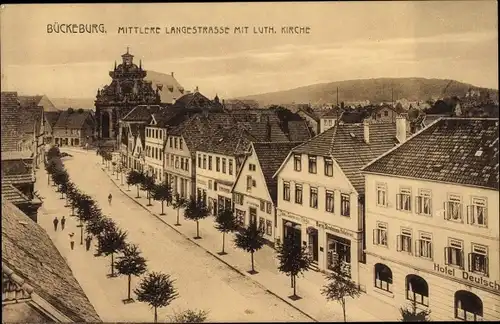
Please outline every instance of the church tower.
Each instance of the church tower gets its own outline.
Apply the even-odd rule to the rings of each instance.
[[[152,83],[145,80],[147,73],[142,67],[142,61],[138,67],[133,61],[134,57],[129,51],[128,46],[126,53],[122,55],[122,63],[117,66],[115,61],[113,70],[108,73],[112,79],[111,83],[98,90],[95,102],[96,114],[96,126],[97,136],[104,141],[112,141],[116,142],[118,135],[118,121],[137,105],[148,105],[160,103],[160,95],[152,88]]]

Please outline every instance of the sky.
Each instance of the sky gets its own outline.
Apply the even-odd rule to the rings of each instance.
[[[94,98],[98,88],[110,83],[109,72],[129,46],[136,63],[141,59],[143,68],[165,73],[175,72],[176,79],[188,90],[198,87],[204,95],[225,98],[277,91],[318,83],[346,80],[385,77],[417,77],[453,79],[479,86],[498,89],[498,26],[496,1],[422,1],[370,2],[247,3],[99,4],[77,5],[43,4],[5,4],[0,11],[1,71],[2,90],[17,91],[22,94],[45,94],[49,97]],[[228,26],[231,32],[227,35],[189,35],[165,34],[165,26]],[[107,33],[77,34],[47,33],[47,25],[54,24],[104,24]],[[162,34],[117,34],[120,26],[161,27]],[[281,33],[281,26],[306,26],[310,28],[310,34],[289,35]],[[253,27],[274,26],[276,34],[253,34]],[[234,34],[233,29],[239,26],[249,26],[249,34]]]

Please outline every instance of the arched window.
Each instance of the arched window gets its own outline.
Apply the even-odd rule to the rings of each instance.
[[[416,303],[421,305],[428,306],[429,290],[427,282],[422,277],[415,275],[409,274],[411,275],[406,276],[406,298],[411,301],[415,301]]]
[[[392,280],[392,272],[390,268],[383,264],[378,263],[374,265],[375,277],[375,287],[386,291],[391,292]]]
[[[467,321],[475,321],[482,320],[483,314],[483,304],[480,298],[476,295],[468,291],[459,290],[455,294],[455,318]]]

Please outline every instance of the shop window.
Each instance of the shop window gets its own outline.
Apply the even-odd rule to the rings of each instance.
[[[472,204],[467,207],[467,213],[468,223],[470,224],[482,226],[487,226],[487,216],[486,199],[473,197],[472,200]]]
[[[351,217],[350,216],[350,196],[347,194],[341,194],[341,216]]]
[[[471,253],[469,253],[468,258],[469,271],[472,272],[477,273],[484,276],[488,276],[488,248],[485,246],[473,243],[472,246]]]
[[[426,215],[430,216],[432,214],[431,211],[431,191],[422,189],[419,191],[419,195],[415,197],[416,213],[419,214]]]
[[[445,214],[445,219],[448,220],[458,222],[462,222],[462,208],[461,197],[458,195],[449,194],[448,201],[447,200],[444,204]]]
[[[266,220],[266,235],[271,236],[272,236],[272,221],[270,220]]]
[[[387,235],[388,230],[387,229],[387,223],[379,222],[377,222],[377,226],[375,230],[374,228],[373,235],[373,244],[375,245],[379,245],[387,247],[388,246]]]
[[[464,268],[464,259],[463,242],[459,240],[450,238],[447,247],[445,247],[445,263],[446,265],[450,265],[458,267],[462,269]]]
[[[290,183],[286,181],[284,182],[283,183],[283,199],[286,201],[290,201]]]
[[[302,185],[298,184],[296,184],[295,187],[295,203],[298,204],[302,204]]]
[[[430,305],[429,304],[429,290],[427,282],[421,277],[416,275],[406,275],[406,300],[414,301],[418,304],[426,306]]]
[[[380,263],[376,263],[374,267],[375,275],[375,287],[385,291],[392,292],[392,289],[391,291],[393,281],[391,269],[385,265]]]
[[[327,234],[327,266],[329,270],[334,270],[336,265],[340,262],[340,266],[342,267],[344,273],[349,277],[351,276],[351,244],[349,240],[336,236]]]
[[[318,208],[318,192],[317,188],[311,187],[310,190],[310,207],[313,208]]]
[[[467,321],[481,321],[483,316],[483,304],[481,300],[478,296],[473,293],[468,291],[460,290],[455,293],[455,318]]]
[[[317,157],[315,156],[309,156],[308,159],[308,169],[309,173],[314,174],[318,173],[317,172]]]
[[[330,158],[324,158],[324,172],[326,176],[332,177],[333,175],[333,160]]]
[[[75,146],[79,146],[80,144],[79,143],[79,139],[77,138],[75,139],[74,140],[74,144]]]
[[[301,170],[301,155],[299,154],[294,154],[294,170],[300,172]]]
[[[407,211],[411,211],[411,190],[407,188],[401,188],[399,194],[396,195],[396,209],[398,210]]]
[[[387,205],[387,191],[386,184],[377,184],[376,187],[377,201],[377,205],[379,206],[386,207]]]
[[[419,257],[432,260],[433,258],[432,237],[431,233],[421,232],[419,234],[419,238],[416,242],[416,256]]]
[[[245,211],[244,211],[237,209],[236,210],[236,220],[239,226],[243,227],[244,225],[245,227]]]
[[[397,251],[400,252],[412,253],[412,234],[411,229],[404,228],[402,229],[401,230],[401,234],[397,236]]]

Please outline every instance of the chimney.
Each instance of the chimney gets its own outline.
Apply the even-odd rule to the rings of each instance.
[[[174,96],[172,99],[172,104],[175,104],[176,100],[176,99]]]
[[[369,123],[367,119],[366,118],[363,122],[363,129],[364,139],[365,143],[369,144]]]
[[[406,140],[407,124],[406,114],[398,114],[396,118],[396,137],[400,143],[402,143]]]
[[[174,77],[174,72],[171,72],[171,76]]]
[[[197,85],[194,91],[195,92],[199,92],[198,86]]]

